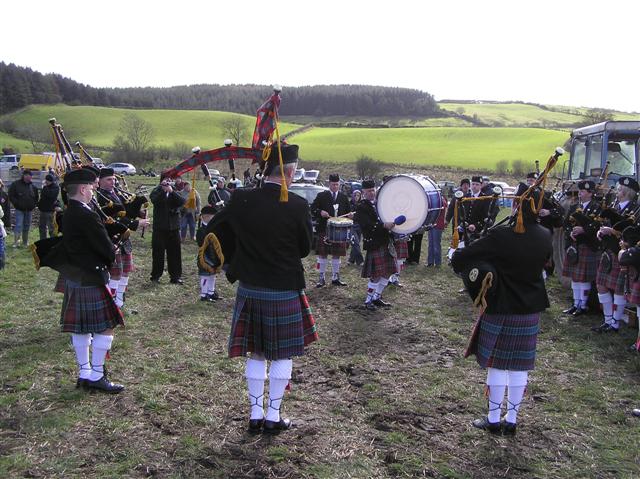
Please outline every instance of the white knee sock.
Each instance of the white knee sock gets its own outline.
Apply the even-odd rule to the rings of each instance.
[[[377,283],[370,280],[368,283],[367,295],[365,301],[365,303],[369,303],[373,300],[377,290]]]
[[[331,262],[332,264],[332,280],[335,280],[339,278],[340,264],[340,259],[339,257],[337,258],[332,258]]]
[[[587,304],[589,295],[591,288],[591,283],[589,282],[582,282],[580,283],[579,283],[581,290],[580,302],[580,306],[578,306],[582,309],[587,309]]]
[[[618,329],[620,327],[620,323],[624,314],[624,309],[626,305],[626,300],[623,295],[619,295],[613,294],[613,301],[614,305],[613,310],[613,320],[611,325],[614,329]]]
[[[604,320],[605,323],[610,324],[613,322],[613,300],[612,296],[610,292],[604,293],[598,293],[599,302],[602,306],[603,310]]]
[[[212,294],[215,292],[216,284],[216,275],[214,274],[207,277],[209,278],[207,294]]]
[[[487,418],[489,422],[493,423],[500,422],[501,410],[507,383],[507,371],[493,368],[488,368],[486,382],[488,390],[488,413]]]
[[[247,358],[245,376],[247,380],[248,391],[248,395],[251,407],[251,412],[250,419],[262,419],[264,416],[264,385],[266,378],[266,361],[264,358],[258,359],[253,358]]]
[[[280,421],[280,409],[285,391],[291,377],[292,367],[292,359],[278,360],[272,361],[269,370],[269,404],[266,417],[267,420],[276,422]]]
[[[376,299],[380,297],[383,291],[389,282],[390,281],[386,278],[382,278],[378,281],[376,291],[377,297]]]
[[[518,413],[527,384],[528,378],[528,371],[508,371],[508,381],[507,404],[507,413],[505,418],[507,422],[516,423]]]
[[[74,348],[79,369],[79,377],[83,379],[90,379],[91,375],[90,349],[91,341],[91,334],[76,334],[74,333],[71,335],[72,339],[72,343]]]
[[[119,278],[118,280],[114,279],[110,279],[108,283],[108,287],[111,293],[114,298],[116,297],[118,285],[119,283]]]
[[[206,275],[201,275],[199,276],[200,280],[200,297],[206,297],[208,293],[209,286],[210,276]]]
[[[317,261],[319,273],[323,276],[325,274],[327,266],[327,258],[318,257]]]
[[[92,345],[92,351],[91,364],[92,370],[90,380],[95,381],[103,377],[105,359],[108,352],[111,348],[114,336],[110,335],[94,334]]]
[[[124,303],[124,294],[126,290],[128,283],[129,277],[127,276],[122,276],[118,284],[116,296],[116,304],[120,307],[122,307]]]

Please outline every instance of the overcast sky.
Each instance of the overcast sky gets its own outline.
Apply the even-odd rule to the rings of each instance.
[[[397,1],[324,0],[312,2],[301,0],[260,1],[248,0],[207,1],[79,0],[54,1],[6,0],[1,2],[0,59],[46,73],[55,72],[92,86],[166,86],[205,83],[229,84],[236,83],[275,84],[294,86],[322,84],[364,84],[416,88],[433,94],[437,100],[454,99],[518,100],[538,103],[609,108],[640,112],[638,41],[640,14],[640,1],[513,0]]]

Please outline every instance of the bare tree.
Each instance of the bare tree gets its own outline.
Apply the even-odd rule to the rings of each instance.
[[[585,117],[586,125],[594,124],[613,120],[614,116],[611,112],[603,109],[594,108],[587,111],[583,116]]]
[[[26,124],[21,126],[17,127],[16,132],[17,136],[25,139],[30,142],[34,153],[42,152],[51,142],[51,137],[48,131],[48,128],[33,124]]]
[[[134,113],[126,113],[121,121],[118,134],[114,140],[114,159],[118,161],[139,162],[143,163],[149,161],[153,158],[153,140],[155,135],[153,127],[150,123],[144,120]]]
[[[222,122],[222,128],[225,138],[230,138],[236,146],[240,146],[248,140],[249,134],[247,123],[240,115],[233,115]]]
[[[375,179],[379,174],[382,170],[382,163],[366,155],[362,154],[357,159],[355,165],[356,172],[360,179],[370,178]]]

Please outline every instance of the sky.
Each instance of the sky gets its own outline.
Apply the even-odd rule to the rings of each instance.
[[[286,86],[333,84],[362,84],[413,88],[428,92],[438,99],[517,101],[640,112],[638,41],[639,0],[614,0],[607,2],[563,0],[390,1],[332,0],[315,1],[195,0],[142,0],[78,1],[6,0],[0,3],[0,61],[28,67],[43,73],[54,72],[95,87],[164,86],[199,84],[283,84],[282,99],[286,102]]]

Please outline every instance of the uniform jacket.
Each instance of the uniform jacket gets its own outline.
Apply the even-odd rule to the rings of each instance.
[[[594,250],[598,249],[599,245],[596,235],[598,228],[593,223],[592,225],[584,225],[585,233],[577,236],[575,243],[579,245],[582,244],[589,246]],[[571,216],[578,208],[582,208],[582,203],[577,203],[570,206],[564,223],[565,235],[565,241],[568,245],[574,241],[569,236],[574,225],[571,220]],[[593,215],[598,216],[600,211],[600,207],[597,201],[591,200],[583,211],[584,215]]]
[[[539,224],[527,223],[525,233],[517,233],[509,226],[496,227],[488,232],[487,236],[480,238],[464,248],[456,250],[451,261],[454,271],[460,273],[471,267],[476,261],[486,261],[496,269],[498,280],[496,294],[488,299],[487,314],[530,314],[540,312],[549,307],[549,302],[542,274],[543,268],[552,251],[551,233]]]
[[[150,192],[150,199],[154,206],[153,211],[153,230],[163,230],[167,231],[174,230],[178,230],[180,226],[180,217],[179,212],[185,201],[175,190],[168,194],[163,190],[161,184]]]
[[[214,232],[221,242],[226,264],[228,264],[227,276],[231,282],[239,280],[247,284],[279,290],[299,290],[305,288],[304,270],[301,259],[309,254],[311,247],[312,226],[308,203],[305,199],[290,193],[287,202],[280,202],[280,185],[267,182],[261,189],[239,189],[234,192],[229,202],[213,219],[207,227],[207,232]]]
[[[31,183],[26,183],[21,179],[13,182],[10,186],[8,192],[9,199],[16,210],[23,211],[32,211],[37,205],[39,196],[37,188]]]
[[[58,198],[60,192],[60,188],[57,184],[53,183],[52,184],[43,186],[37,206],[40,211],[45,212],[53,212],[56,207],[60,206]]]
[[[375,249],[387,245],[392,237],[392,233],[384,227],[382,222],[378,216],[374,204],[367,200],[363,200],[358,204],[354,218],[354,222],[360,225],[362,232],[363,242],[363,246],[365,250]]]
[[[351,211],[349,197],[341,192],[336,192],[336,202],[333,201],[333,193],[327,190],[319,193],[316,197],[311,206],[311,211],[314,217],[317,221],[316,231],[323,234],[326,232],[327,224],[327,218],[323,218],[321,215],[321,211],[327,211],[331,217],[336,217],[335,210],[333,206],[335,204],[339,204],[337,216],[345,215]]]

